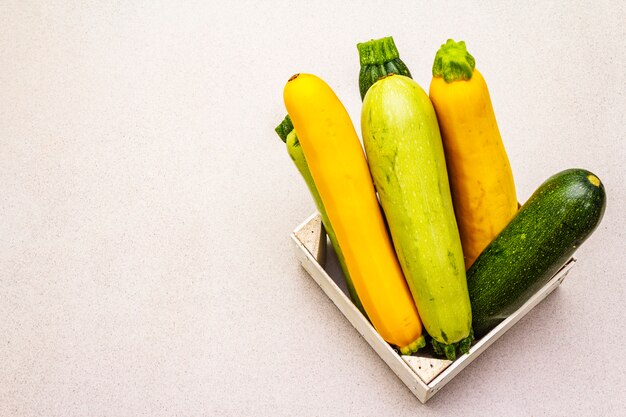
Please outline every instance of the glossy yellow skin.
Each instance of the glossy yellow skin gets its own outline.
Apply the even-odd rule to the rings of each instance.
[[[423,344],[422,327],[418,314],[389,237],[375,192],[365,155],[348,113],[331,88],[321,78],[308,74],[298,74],[290,79],[284,90],[284,102],[298,136],[312,175],[341,248],[356,291],[371,322],[380,335],[388,342],[397,346],[406,354]]]
[[[466,270],[470,267],[478,256],[485,248],[510,221],[519,208],[510,164],[498,128],[488,89],[484,79],[478,70],[474,69],[470,80],[457,80],[449,83],[440,77],[433,77],[429,95],[435,109],[441,132],[454,208],[462,244]]]

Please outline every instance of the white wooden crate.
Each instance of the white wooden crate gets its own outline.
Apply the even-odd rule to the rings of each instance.
[[[386,342],[382,338],[325,269],[327,239],[319,214],[315,213],[294,230],[291,236],[296,246],[296,253],[302,265],[354,327],[419,400],[424,403],[436,393],[542,300],[559,286],[575,262],[575,258],[570,258],[550,280],[547,284],[534,294],[527,302],[490,332],[472,344],[469,354],[460,355],[455,361],[436,358],[425,349],[410,356],[400,354]]]

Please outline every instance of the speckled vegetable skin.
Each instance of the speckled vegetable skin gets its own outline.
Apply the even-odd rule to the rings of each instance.
[[[554,175],[540,186],[506,227],[482,253],[467,272],[469,292],[472,305],[474,331],[478,337],[485,334],[514,312],[548,281],[595,229],[601,220],[605,209],[606,200],[604,186],[594,174],[582,169],[570,169]]]
[[[351,278],[346,266],[343,254],[338,244],[335,233],[309,169],[305,156],[290,118],[288,114],[281,123],[276,127],[275,131],[286,144],[288,153],[302,176],[315,202],[316,206],[322,217],[322,222],[332,244],[345,277],[348,290],[355,306],[367,317],[364,309],[355,289]]]
[[[466,354],[472,339],[471,326],[472,316],[467,287],[462,249],[453,209],[440,134],[434,109],[427,95],[414,80],[400,75],[390,75],[381,79],[370,88],[363,103],[361,119],[362,136],[371,172],[389,227],[397,255],[410,288],[424,326],[432,338],[435,350],[454,361],[457,347]]]
[[[359,76],[359,88],[362,101],[369,88],[378,80],[382,77],[392,73],[406,76],[411,78],[410,72],[404,62],[400,59],[399,54],[392,37],[387,37],[357,44],[361,66]]]

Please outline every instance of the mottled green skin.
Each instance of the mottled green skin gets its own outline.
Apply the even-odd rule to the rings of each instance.
[[[473,326],[477,336],[484,335],[515,311],[549,280],[596,228],[602,218],[605,209],[606,199],[604,187],[601,183],[594,186],[587,177],[594,174],[582,169],[570,169],[554,175],[541,185],[524,205],[508,225],[481,254],[467,272],[469,290],[473,313]]]
[[[357,44],[360,62],[359,83],[359,88],[362,101],[369,88],[382,77],[391,74],[403,75],[411,78],[410,71],[400,58],[392,36]]]
[[[371,172],[388,224],[398,258],[425,328],[433,339],[443,346],[460,343],[470,335],[472,318],[466,280],[462,249],[453,209],[441,138],[434,109],[427,95],[414,80],[400,75],[391,75],[375,83],[368,92],[363,103],[361,123],[364,144]]]
[[[347,287],[353,302],[367,319],[367,315],[357,294],[345,263],[345,260],[329,218],[325,209],[309,168],[303,151],[289,116],[286,116],[282,123],[275,129],[277,133],[286,144],[288,153],[302,176],[315,202],[316,206],[322,217],[322,222],[336,254],[346,280]]]
[[[433,77],[442,77],[448,83],[460,80],[470,80],[472,76],[475,65],[475,60],[472,55],[468,52],[464,41],[456,42],[449,38],[446,43],[442,45],[436,54],[432,70]]]

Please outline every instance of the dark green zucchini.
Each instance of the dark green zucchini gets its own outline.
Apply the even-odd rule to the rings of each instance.
[[[392,73],[405,76],[412,78],[409,70],[400,57],[392,37],[387,37],[357,44],[360,62],[359,87],[362,101],[369,88],[382,77]]]
[[[485,334],[514,312],[551,278],[595,229],[602,219],[606,202],[605,189],[597,176],[583,169],[570,169],[554,175],[541,185],[499,235],[486,248],[467,272],[468,286],[472,310],[473,328],[477,338]]]

